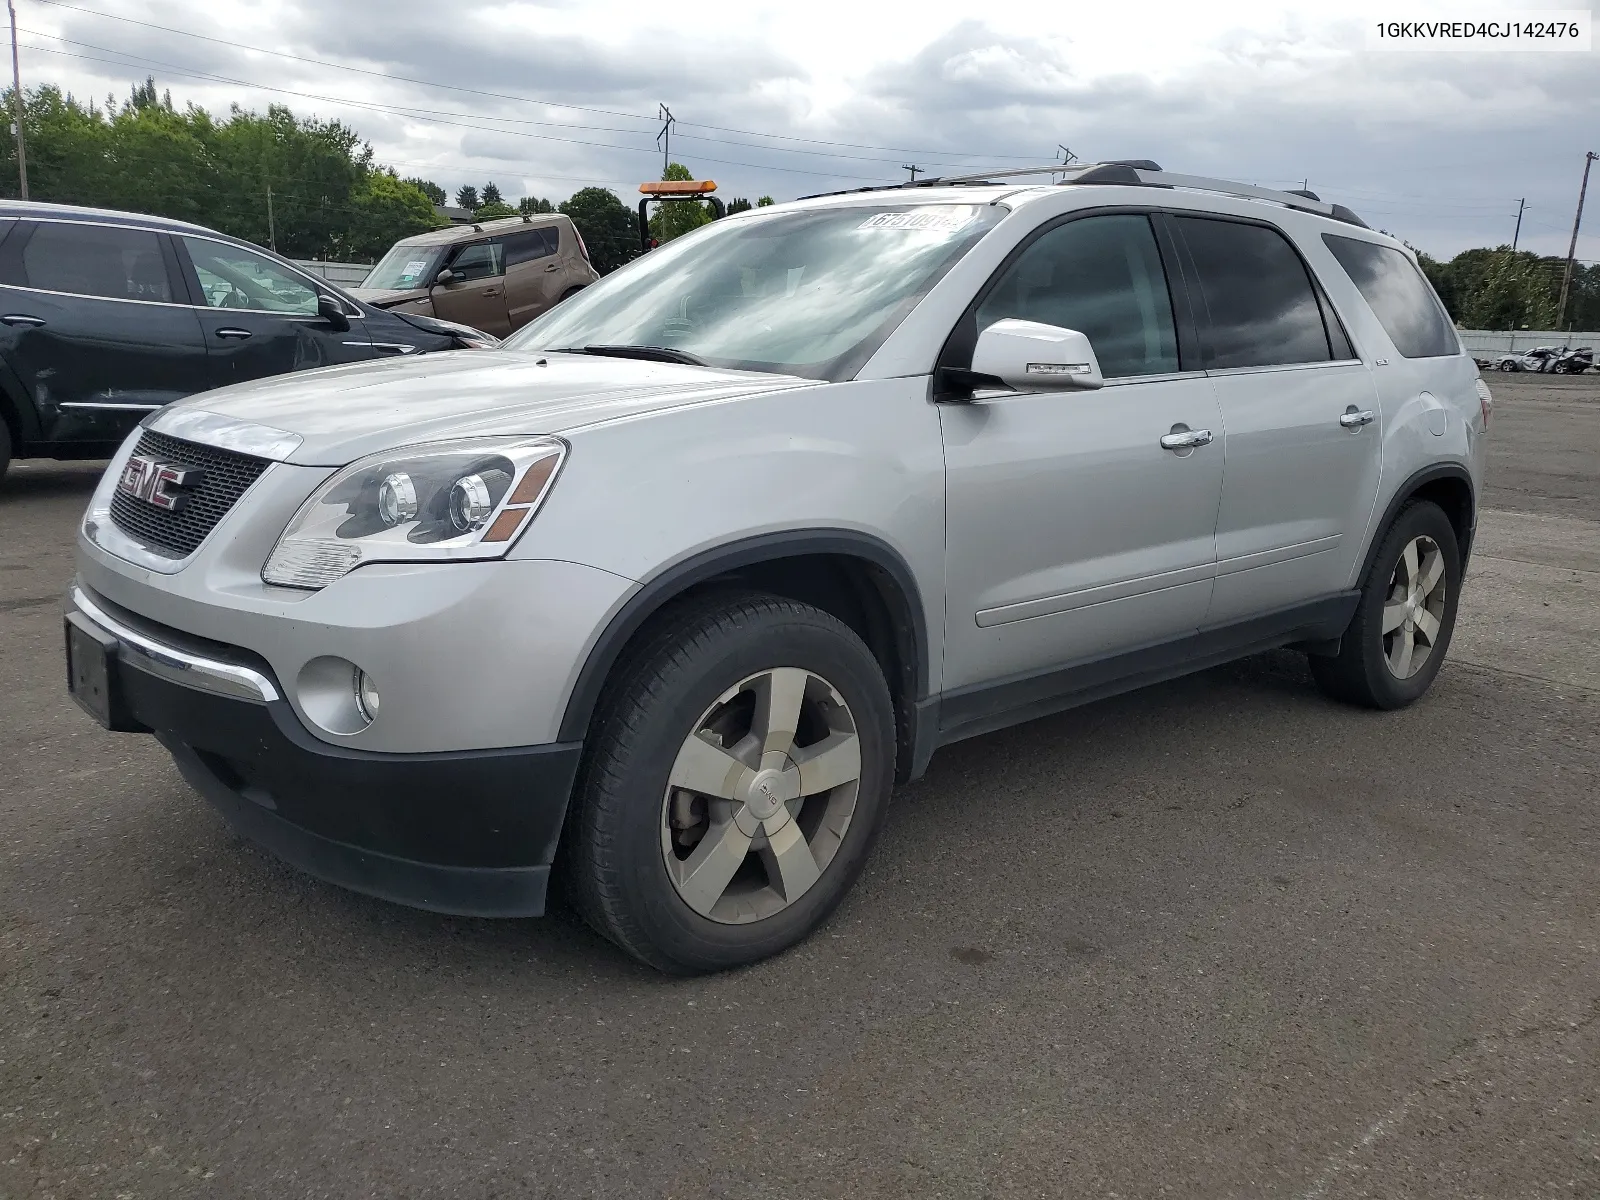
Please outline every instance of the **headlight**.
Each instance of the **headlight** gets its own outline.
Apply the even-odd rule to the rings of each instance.
[[[482,560],[503,557],[548,494],[567,450],[565,444],[553,438],[472,438],[403,448],[368,457],[335,473],[303,504],[277,542],[261,574],[271,584],[310,589],[323,588],[364,563]]]

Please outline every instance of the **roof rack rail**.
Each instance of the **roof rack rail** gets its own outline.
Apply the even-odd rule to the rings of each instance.
[[[1273,203],[1365,228],[1371,228],[1347,206],[1322,201],[1316,194],[1305,190],[1283,191],[1214,178],[1166,172],[1151,160],[1108,160],[1068,166],[1058,163],[957,176],[935,177],[904,183],[870,186],[802,197],[807,199],[864,192],[945,186],[979,185],[1003,179],[1045,174],[1069,176],[1060,181],[1065,184],[1113,184],[1201,190]]]

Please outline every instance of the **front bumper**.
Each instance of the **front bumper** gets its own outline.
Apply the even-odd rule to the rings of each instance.
[[[110,706],[119,729],[153,733],[170,752],[183,776],[242,834],[309,874],[366,894],[433,911],[479,916],[535,916],[543,914],[548,877],[581,753],[580,743],[422,754],[376,752],[332,745],[312,736],[283,697],[267,663],[248,653],[161,629],[77,591],[67,616],[116,641]]]

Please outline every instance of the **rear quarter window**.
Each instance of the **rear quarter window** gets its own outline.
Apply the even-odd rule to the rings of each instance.
[[[1450,356],[1460,353],[1460,344],[1450,320],[1426,280],[1407,255],[1396,248],[1332,234],[1322,234],[1325,244],[1357,287],[1403,358]]]

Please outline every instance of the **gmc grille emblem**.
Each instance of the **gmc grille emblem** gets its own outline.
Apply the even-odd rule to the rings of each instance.
[[[171,512],[180,512],[188,504],[190,497],[187,490],[197,487],[204,481],[204,472],[197,468],[188,467],[142,455],[134,455],[127,462],[118,481],[117,490]]]

